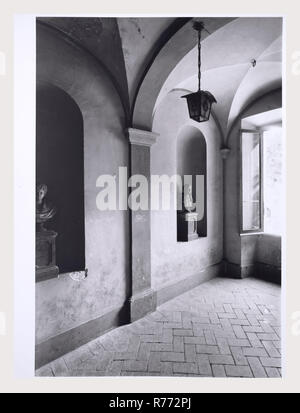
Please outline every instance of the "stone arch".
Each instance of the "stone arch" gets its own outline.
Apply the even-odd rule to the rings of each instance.
[[[127,109],[118,86],[112,75],[104,65],[87,51],[66,35],[59,30],[45,23],[37,22],[37,28],[39,35],[37,38],[37,51],[42,58],[37,62],[37,81],[41,81],[45,83],[50,83],[59,87],[71,96],[76,102],[84,114],[85,105],[93,100],[98,108],[101,97],[96,95],[94,87],[102,78],[106,80],[118,101],[117,105],[122,105],[124,112],[125,121],[124,124],[127,124]],[[73,51],[73,56],[74,64],[72,67],[69,60],[57,51],[52,41],[53,47],[43,47],[43,40],[46,36],[49,40],[51,37],[66,48]],[[83,80],[87,72],[94,78],[90,85],[86,84]]]

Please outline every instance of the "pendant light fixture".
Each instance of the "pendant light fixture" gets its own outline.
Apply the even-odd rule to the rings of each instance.
[[[181,97],[187,99],[187,101],[190,118],[198,122],[203,122],[208,121],[210,117],[212,104],[217,102],[214,96],[210,92],[201,90],[201,36],[202,32],[205,28],[203,22],[194,21],[193,27],[198,33],[198,91],[194,93],[183,96]]]

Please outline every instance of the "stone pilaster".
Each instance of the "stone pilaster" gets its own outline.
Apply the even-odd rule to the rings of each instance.
[[[147,178],[149,186],[149,209],[146,211],[132,211],[132,295],[130,301],[130,316],[131,322],[135,321],[143,317],[149,313],[155,311],[157,299],[156,294],[151,287],[151,192],[150,188],[151,178],[151,146],[156,143],[158,135],[152,132],[131,128],[127,130],[131,147],[131,176],[136,175],[142,175]]]

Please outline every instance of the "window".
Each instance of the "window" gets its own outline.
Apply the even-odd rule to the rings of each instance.
[[[260,127],[259,130],[242,130],[240,147],[241,149],[241,234],[245,233],[262,232],[275,235],[281,235],[282,231],[283,204],[282,187],[282,129],[281,124],[273,125],[266,127]]]
[[[261,142],[261,134],[256,131],[242,131],[241,142],[241,161],[242,189],[241,187],[242,195],[242,227],[241,229],[243,233],[250,232],[263,231],[262,206],[262,165]]]
[[[275,127],[269,130],[263,132],[263,146],[264,162],[263,160],[264,169],[263,173],[264,179],[264,232],[269,233],[267,234],[281,235],[282,231],[283,211],[282,162],[282,127]]]

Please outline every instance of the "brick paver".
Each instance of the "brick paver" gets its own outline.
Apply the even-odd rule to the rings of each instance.
[[[226,374],[225,369],[223,365],[214,365],[212,366],[213,376],[218,378],[222,378],[226,377]]]
[[[53,362],[37,371],[36,375],[41,377],[60,376],[193,376],[206,377],[281,378],[280,301],[281,288],[275,285],[251,278],[238,280],[216,278],[160,306],[156,312],[132,324],[118,328]]]

